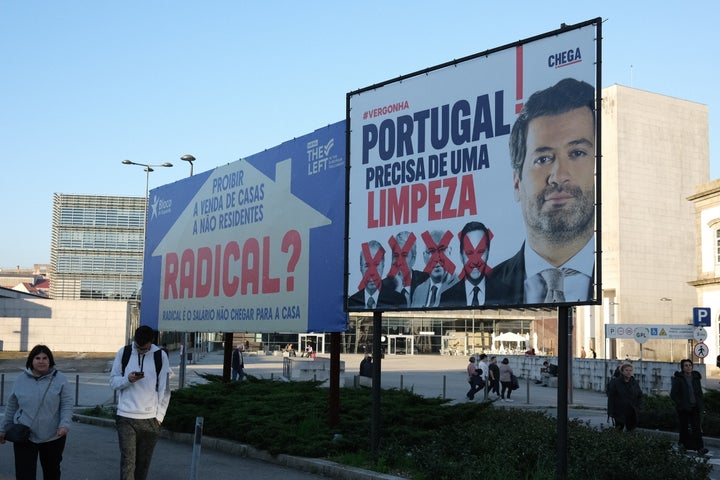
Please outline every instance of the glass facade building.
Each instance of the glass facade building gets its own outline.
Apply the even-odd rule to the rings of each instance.
[[[59,194],[55,193],[53,201],[53,214],[51,256],[52,275],[51,298],[61,299],[139,300],[142,281],[142,262],[144,243],[146,206],[144,197],[106,196]]]

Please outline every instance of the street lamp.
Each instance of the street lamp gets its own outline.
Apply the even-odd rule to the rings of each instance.
[[[193,163],[196,159],[193,155],[187,154],[184,155],[179,158],[184,161],[186,161],[190,163],[190,176],[194,175],[193,174]]]
[[[122,164],[127,165],[135,165],[144,167],[144,171],[146,172],[146,179],[145,202],[145,216],[143,224],[143,247],[142,252],[141,265],[144,261],[147,227],[148,203],[149,189],[149,174],[155,170],[151,167],[173,167],[172,163],[166,162],[162,164],[144,164],[131,161],[126,159],[122,161]]]
[[[182,333],[182,350],[180,363],[179,376],[179,387],[182,388],[185,386],[186,370],[186,360],[187,354],[186,352],[188,340],[187,330]],[[180,159],[189,163],[190,165],[190,176],[193,176],[193,163],[196,159],[192,154],[186,154],[182,156],[181,155]]]

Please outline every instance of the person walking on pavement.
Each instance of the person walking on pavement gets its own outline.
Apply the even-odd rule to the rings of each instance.
[[[465,397],[470,400],[474,400],[475,394],[482,388],[480,384],[482,381],[482,374],[481,370],[476,367],[476,360],[474,356],[470,356],[467,368],[468,381],[470,388]]]
[[[46,345],[37,345],[30,352],[27,358],[25,371],[15,380],[0,426],[0,443],[6,443],[6,433],[13,424],[21,424],[30,426],[29,440],[14,442],[14,458],[16,479],[36,479],[38,455],[45,480],[58,480],[62,477],[60,467],[73,412],[73,397],[65,375],[55,369],[55,361],[51,351]]]
[[[629,433],[638,425],[639,411],[642,399],[642,392],[633,375],[633,365],[629,363],[624,363],[620,369],[621,375],[611,380],[608,386],[608,416],[614,419],[615,428],[620,431],[626,429]]]
[[[499,368],[497,364],[497,359],[495,355],[490,358],[490,363],[488,367],[489,371],[490,393],[495,393],[500,398],[500,382],[499,378],[500,372]]]
[[[116,425],[121,455],[121,480],[146,480],[154,449],[159,437],[162,422],[165,416],[171,396],[169,382],[169,361],[164,352],[160,352],[161,365],[157,365],[155,352],[160,348],[153,344],[155,332],[150,326],[141,326],[136,329],[129,357],[124,361],[125,346],[119,350],[114,360],[110,376],[110,386],[119,393],[117,405]]]
[[[681,371],[676,372],[672,379],[670,397],[675,405],[679,421],[679,443],[687,450],[696,450],[701,456],[709,452],[704,446],[702,431],[702,414],[704,407],[704,396],[701,384],[701,374],[693,369],[693,361],[684,358],[680,363]]]
[[[510,398],[512,390],[511,385],[513,372],[512,368],[509,366],[509,362],[508,358],[503,358],[499,367],[499,379],[502,385],[501,396],[502,401],[512,402],[514,401]]]
[[[231,361],[231,377],[232,381],[238,380],[242,381],[245,376],[244,369],[244,360],[241,346],[237,346],[232,350]]]

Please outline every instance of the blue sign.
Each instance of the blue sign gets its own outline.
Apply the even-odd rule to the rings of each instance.
[[[711,309],[708,307],[693,307],[693,325],[696,327],[702,326],[705,327],[711,327]]]
[[[246,158],[153,190],[150,194],[142,296],[141,323],[166,331],[289,333],[346,331],[347,317],[343,307],[344,234],[345,222],[345,125],[343,121]]]

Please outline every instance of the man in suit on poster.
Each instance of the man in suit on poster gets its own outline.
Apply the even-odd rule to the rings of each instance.
[[[488,282],[488,304],[525,304],[585,301],[592,297],[594,268],[594,247],[593,243],[595,208],[595,128],[594,89],[589,83],[567,78],[548,88],[534,93],[525,104],[511,131],[510,153],[513,170],[513,185],[515,198],[520,204],[526,228],[526,241],[517,254],[496,266]]]
[[[430,276],[416,288],[412,300],[412,307],[417,308],[427,307],[431,308],[440,306],[440,298],[443,292],[457,283],[458,279],[454,274],[456,267],[449,257],[452,251],[449,243],[453,236],[451,231],[434,230],[423,232],[422,237],[425,242],[425,248],[423,252],[423,257],[426,265],[424,271]]]
[[[487,291],[486,286],[487,276],[491,273],[491,269],[487,263],[489,255],[490,243],[492,239],[492,232],[482,223],[473,221],[466,224],[458,235],[462,262],[462,267],[458,277],[460,281],[443,292],[440,299],[440,306],[444,307],[463,306],[480,306],[485,304]]]
[[[397,306],[406,307],[410,307],[416,288],[429,277],[425,271],[412,270],[416,260],[417,247],[416,249],[416,238],[414,234],[408,231],[402,231],[389,239],[389,244],[392,254],[392,262],[391,267],[386,278],[383,279],[383,289],[396,291],[403,298]]]
[[[398,293],[391,289],[382,288],[382,275],[384,271],[384,260],[385,250],[378,241],[372,240],[362,244],[362,250],[360,254],[360,270],[363,276],[359,286],[359,291],[348,298],[348,307],[355,308],[361,307],[370,310],[387,307],[393,307],[403,302],[404,298]]]

